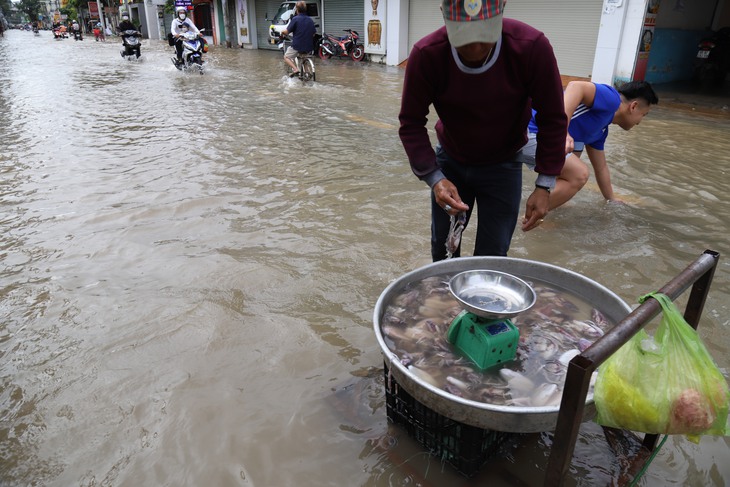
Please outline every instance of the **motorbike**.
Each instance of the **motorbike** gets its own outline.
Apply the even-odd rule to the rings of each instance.
[[[187,70],[191,68],[198,68],[200,75],[204,74],[204,62],[201,54],[208,52],[208,46],[202,34],[202,28],[199,35],[192,32],[185,32],[181,35],[183,39],[182,41],[183,49],[182,55],[183,61],[179,63],[175,57],[172,58],[172,62],[178,70]]]
[[[704,83],[708,82],[717,85],[721,85],[725,80],[727,75],[730,70],[730,27],[724,27],[698,42],[698,50],[694,64],[694,81],[698,83]]]
[[[358,32],[350,29],[344,29],[347,35],[339,38],[330,34],[324,33],[317,51],[318,56],[322,59],[328,59],[333,56],[340,57],[349,57],[354,61],[361,61],[364,57],[365,53],[362,45],[358,43],[359,37]]]
[[[58,27],[53,29],[53,34],[55,39],[59,39],[68,38],[67,32]]]
[[[105,37],[103,29],[102,29],[98,27],[94,27],[92,31],[94,35],[97,42],[101,40],[101,41],[105,41]]]
[[[73,31],[74,39],[77,41],[83,40],[82,34],[80,29],[76,29]]]
[[[131,59],[133,55],[139,58],[141,54],[140,33],[136,30],[130,29],[121,32],[122,42],[122,48],[120,52],[123,58]]]
[[[316,76],[314,64],[310,55],[312,53],[298,53],[294,60],[294,62],[299,72],[299,78],[304,82],[316,80]],[[288,46],[291,45],[291,39],[287,36],[281,36],[279,33],[279,39],[278,48],[285,54]],[[287,70],[287,74],[291,76],[292,71],[290,66],[286,65]]]

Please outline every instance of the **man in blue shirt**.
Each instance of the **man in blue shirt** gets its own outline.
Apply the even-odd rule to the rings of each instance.
[[[570,81],[564,92],[564,100],[565,112],[570,118],[566,140],[566,160],[549,199],[549,210],[555,209],[568,201],[587,183],[589,176],[588,167],[580,159],[584,147],[594,170],[596,180],[603,197],[608,201],[621,201],[614,195],[604,151],[604,146],[610,124],[615,124],[628,131],[639,123],[649,112],[652,104],[658,104],[658,98],[649,83],[644,81],[634,81],[625,83],[617,88],[585,81]],[[533,116],[529,126],[529,141],[522,150],[524,162],[530,167],[534,167],[535,135],[538,131],[533,110]]]
[[[291,77],[299,76],[300,74],[293,59],[300,53],[308,53],[314,50],[314,37],[316,30],[313,20],[307,15],[306,8],[306,2],[302,0],[296,3],[295,11],[295,15],[290,21],[286,28],[282,31],[281,35],[285,36],[292,33],[292,43],[287,49],[284,55],[284,60],[292,69]]]

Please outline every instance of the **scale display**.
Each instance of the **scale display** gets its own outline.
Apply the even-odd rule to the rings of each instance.
[[[517,277],[501,272],[485,270],[475,270],[459,273],[449,281],[449,290],[465,309],[453,319],[447,333],[447,338],[460,352],[471,360],[479,369],[486,369],[513,360],[516,356],[519,339],[519,331],[509,318],[527,310],[535,303],[536,295],[532,287]]]

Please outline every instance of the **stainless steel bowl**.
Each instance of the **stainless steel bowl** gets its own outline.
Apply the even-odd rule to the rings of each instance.
[[[462,272],[453,277],[449,283],[449,289],[453,295],[465,309],[479,316],[486,318],[510,318],[516,316],[532,307],[536,300],[536,294],[529,284],[515,276],[503,272],[481,269]]]
[[[393,281],[381,294],[374,309],[373,320],[374,331],[390,373],[400,386],[423,405],[451,419],[480,428],[502,431],[529,433],[554,431],[560,406],[526,407],[495,405],[468,400],[451,394],[440,388],[434,386],[411,373],[401,362],[398,356],[389,349],[382,334],[381,325],[387,306],[411,284],[432,276],[451,275],[470,270],[487,269],[509,273],[524,280],[536,279],[566,290],[590,303],[599,310],[612,322],[617,323],[631,313],[631,308],[614,293],[591,279],[569,270],[541,262],[504,257],[462,257],[433,263],[410,272]],[[583,421],[591,420],[596,413],[592,394],[588,394]]]

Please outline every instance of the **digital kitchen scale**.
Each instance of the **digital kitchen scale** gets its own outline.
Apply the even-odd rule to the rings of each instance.
[[[519,339],[519,331],[510,319],[527,310],[535,304],[536,294],[530,285],[515,276],[503,272],[487,270],[472,270],[459,273],[450,280],[448,288],[464,309],[452,322],[447,332],[447,339],[464,355],[474,362],[477,367],[483,370],[514,359],[516,355]]]

